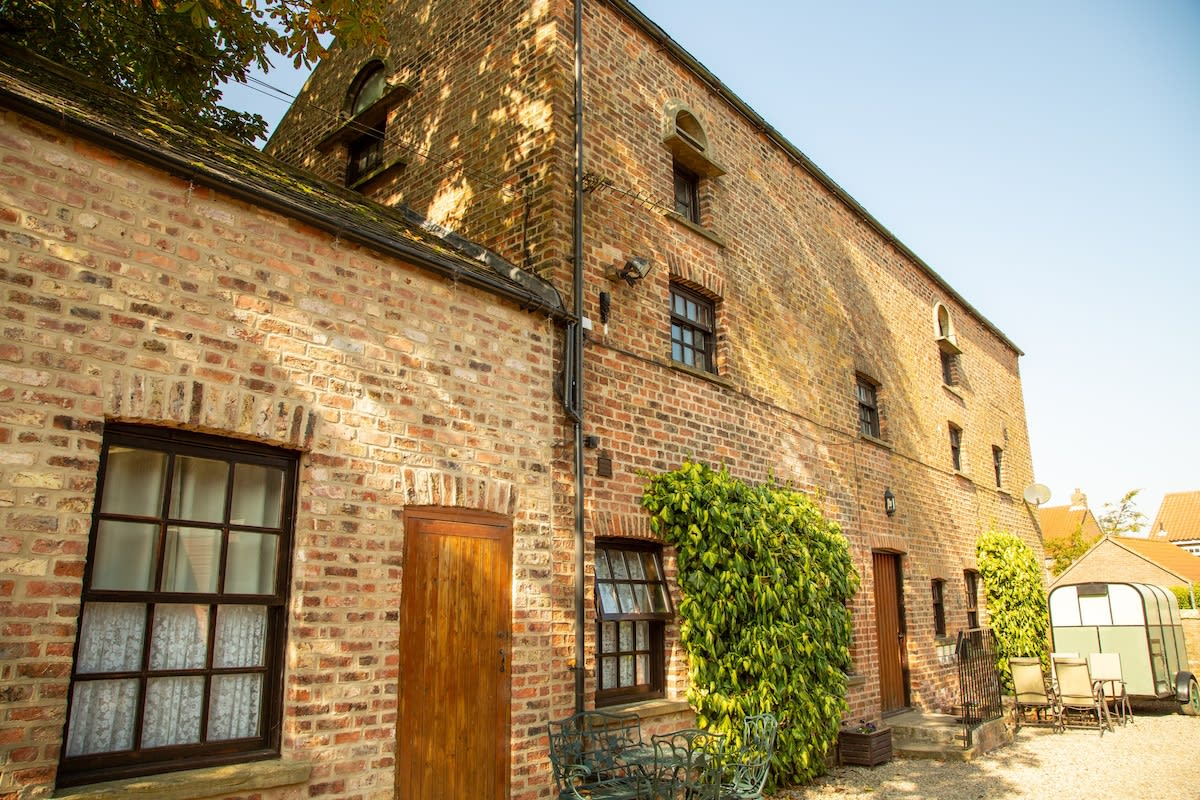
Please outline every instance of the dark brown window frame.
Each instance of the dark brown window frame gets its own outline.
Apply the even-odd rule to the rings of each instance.
[[[279,756],[283,713],[287,604],[296,504],[299,454],[280,448],[173,429],[113,423],[105,428],[77,631],[83,632],[85,612],[89,603],[143,605],[146,614],[139,669],[132,671],[101,671],[79,674],[81,636],[77,634],[57,785],[62,787],[204,767],[266,759]],[[182,526],[220,531],[220,556],[217,566],[217,591],[174,591],[157,586],[148,590],[92,589],[100,524],[104,521],[154,524],[157,528],[152,567],[155,577],[163,574],[168,529]],[[202,741],[212,695],[211,683],[214,676],[262,674],[257,736],[154,747],[140,746],[148,680],[191,675],[204,678],[200,721]],[[133,749],[68,756],[65,751],[76,687],[85,681],[131,679],[138,681],[132,734]],[[114,446],[161,452],[166,455],[161,511],[152,517],[105,513],[100,509],[108,473],[109,454]],[[230,466],[226,477],[225,504],[220,523],[169,517],[173,463],[180,455],[226,461]],[[157,607],[177,604],[207,606],[206,657],[202,668],[153,669],[150,663]],[[263,606],[266,619],[261,666],[224,668],[213,664],[218,611],[223,606]],[[270,594],[224,593],[229,535],[242,532],[277,535],[274,581]],[[266,528],[240,525],[229,519],[236,465],[244,464],[282,470],[279,526]]]
[[[993,466],[995,481],[996,488],[1002,488],[1003,484],[1004,463],[1003,450],[1000,446],[993,445],[992,449],[993,459]]]
[[[968,629],[974,629],[979,627],[978,601],[979,573],[974,570],[964,570],[964,585],[966,597],[966,617]]]
[[[686,220],[695,224],[700,225],[700,175],[674,160],[673,164],[674,204],[674,211]]]
[[[963,432],[961,428],[951,423],[948,428],[949,434],[950,449],[953,469],[957,472],[963,472],[963,463],[962,442]]]
[[[669,589],[663,570],[662,547],[653,543],[624,539],[603,539],[596,542],[597,559],[600,551],[645,554],[653,554],[657,567],[659,580],[620,579],[613,577],[601,578],[598,571],[595,579],[596,629],[596,706],[605,706],[640,700],[661,698],[665,696],[665,626],[674,618]],[[667,611],[646,613],[605,613],[601,599],[601,584],[622,585],[644,584],[650,589],[659,585],[665,597]],[[645,682],[605,689],[603,679],[603,665],[606,658],[634,657],[636,671],[636,656],[647,656],[648,672]],[[623,623],[634,623],[634,648],[627,651],[619,648],[619,626]],[[618,647],[613,652],[605,651],[603,630],[605,623],[615,623],[618,627],[617,635]],[[647,622],[647,648],[638,648],[636,642],[636,626],[638,622]]]
[[[673,282],[670,287],[671,355],[673,362],[708,373],[716,373],[715,352],[716,328],[716,304],[711,298]],[[695,316],[686,312],[689,306],[696,309]],[[677,308],[681,301],[684,307],[683,314]],[[694,363],[688,363],[689,354]]]
[[[856,379],[855,393],[859,415],[859,434],[877,439],[881,439],[881,424],[879,410],[878,395],[879,385],[864,376],[860,375]]]
[[[931,582],[932,606],[934,621],[934,630],[935,636],[946,636],[945,601],[945,580],[941,579],[933,579]]]

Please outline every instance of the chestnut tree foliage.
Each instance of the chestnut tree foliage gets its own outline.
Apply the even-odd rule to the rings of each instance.
[[[677,470],[651,476],[642,498],[654,531],[676,550],[681,642],[689,657],[688,699],[702,727],[729,735],[732,745],[739,745],[742,717],[771,711],[781,720],[771,781],[783,784],[806,781],[824,771],[826,754],[834,744],[845,713],[852,627],[848,603],[860,583],[851,561],[847,539],[807,495],[772,482],[756,487],[702,464],[686,462]]]
[[[152,101],[172,113],[201,120],[247,143],[263,136],[267,125],[260,115],[221,107],[221,85],[227,81],[246,82],[253,68],[269,71],[272,52],[291,57],[296,67],[313,64],[326,50],[321,38],[333,36],[338,44],[383,43],[381,16],[387,0],[0,0],[0,39],[23,46],[92,77]]]

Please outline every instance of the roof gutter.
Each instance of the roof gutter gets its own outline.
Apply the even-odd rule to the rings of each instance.
[[[0,87],[0,104],[57,129],[73,134],[125,156],[259,207],[270,210],[346,240],[363,245],[386,255],[396,257],[462,284],[467,284],[515,302],[526,310],[544,312],[557,321],[570,321],[573,317],[560,306],[556,307],[537,294],[486,274],[465,269],[452,258],[417,247],[397,238],[382,236],[361,228],[347,227],[344,222],[302,203],[296,202],[269,191],[257,190],[241,185],[217,171],[132,137],[122,136],[107,127],[56,110]]]
[[[854,213],[905,256],[919,266],[942,289],[1019,356],[1026,355],[1008,337],[968,302],[924,261],[898,239],[830,177],[724,84],[662,29],[627,0],[605,0],[612,6],[645,32],[657,43],[697,76],[710,90],[726,102],[755,128],[783,150],[791,159],[808,172],[837,197]]]

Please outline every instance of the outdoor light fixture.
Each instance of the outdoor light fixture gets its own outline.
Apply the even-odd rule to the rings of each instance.
[[[631,286],[641,279],[645,278],[652,268],[652,264],[648,259],[638,256],[629,258],[623,267],[615,271],[615,278],[624,280]]]
[[[896,511],[896,499],[890,488],[885,488],[884,497],[884,506],[886,514],[890,517],[894,515]]]

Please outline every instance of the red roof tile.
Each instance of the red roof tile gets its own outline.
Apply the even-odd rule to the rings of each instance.
[[[1164,497],[1157,515],[1150,529],[1150,538],[1157,540],[1164,540],[1172,542],[1200,540],[1200,491],[1168,493]]]
[[[1200,558],[1169,541],[1122,537],[1112,537],[1113,542],[1145,558],[1166,570],[1174,573],[1192,582],[1200,582]]]
[[[1082,532],[1085,540],[1098,538],[1103,534],[1094,516],[1089,509],[1072,506],[1039,507],[1039,520],[1043,535],[1043,542],[1067,538],[1073,535],[1076,529],[1082,526]]]

